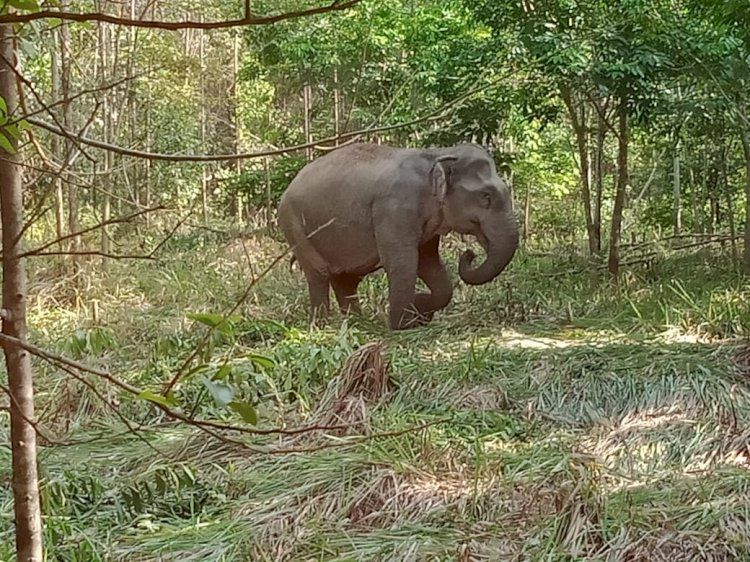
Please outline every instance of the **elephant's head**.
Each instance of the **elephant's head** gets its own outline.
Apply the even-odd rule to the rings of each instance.
[[[499,275],[506,267],[513,257],[519,242],[518,224],[512,208],[511,194],[507,185],[498,175],[493,161],[484,149],[475,145],[463,145],[442,150],[437,154],[432,170],[433,185],[442,205],[445,226],[452,231],[475,236],[486,253],[486,259],[479,265],[473,268],[474,252],[468,249],[461,256],[459,263],[459,275],[464,282],[475,285],[487,283]]]

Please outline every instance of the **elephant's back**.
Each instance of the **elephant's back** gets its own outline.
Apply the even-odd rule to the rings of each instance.
[[[308,234],[319,231],[310,238],[310,243],[328,264],[332,273],[346,272],[364,274],[378,267],[379,260],[372,219],[373,203],[391,188],[397,176],[399,166],[412,150],[362,143],[340,148],[307,164],[293,180],[282,198],[280,209],[280,221],[289,220],[300,224],[303,231]]]

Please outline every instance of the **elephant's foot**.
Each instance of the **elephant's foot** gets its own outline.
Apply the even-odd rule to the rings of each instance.
[[[429,324],[433,317],[433,312],[421,313],[414,310],[405,310],[401,316],[398,322],[393,323],[393,318],[391,321],[391,328],[394,330],[405,330],[419,327]]]

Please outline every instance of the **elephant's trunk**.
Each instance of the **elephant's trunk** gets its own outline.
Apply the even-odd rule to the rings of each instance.
[[[460,257],[459,266],[459,275],[466,284],[477,285],[486,283],[494,279],[505,269],[512,259],[517,249],[519,242],[519,236],[516,218],[509,216],[497,231],[484,234],[478,238],[486,250],[486,260],[477,267],[471,267],[475,256],[474,252],[470,250],[465,251]]]

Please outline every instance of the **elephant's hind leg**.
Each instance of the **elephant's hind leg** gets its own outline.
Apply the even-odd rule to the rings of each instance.
[[[360,275],[346,274],[341,274],[333,277],[331,281],[336,297],[337,301],[342,312],[346,314],[351,312],[356,313],[360,313],[360,306],[357,293],[358,287],[362,279]]]
[[[415,305],[420,314],[430,316],[436,311],[444,308],[449,304],[452,297],[452,285],[450,277],[439,255],[439,237],[435,237],[420,248],[419,257],[418,275],[430,289],[430,293],[418,293],[415,298]]]
[[[330,290],[330,283],[329,278],[323,275],[306,265],[301,265],[306,278],[308,285],[311,307],[314,319],[325,316],[329,313],[330,305],[329,296]]]

